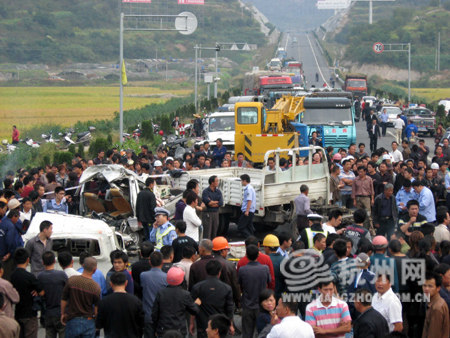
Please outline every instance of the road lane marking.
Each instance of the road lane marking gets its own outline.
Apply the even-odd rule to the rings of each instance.
[[[306,35],[307,37],[313,54],[316,64],[324,82],[328,87],[331,87],[328,83],[324,77],[320,67],[315,53],[309,37],[307,33]]]

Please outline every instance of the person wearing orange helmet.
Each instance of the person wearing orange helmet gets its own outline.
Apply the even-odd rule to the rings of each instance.
[[[216,259],[221,263],[225,264],[226,271],[233,293],[233,299],[237,308],[240,304],[241,294],[238,282],[238,277],[236,268],[234,263],[226,259],[230,250],[228,243],[225,237],[219,236],[212,241],[213,245],[213,254]]]
[[[187,336],[187,330],[185,318],[185,314],[187,310],[193,316],[198,314],[201,301],[198,297],[195,301],[193,301],[190,294],[185,287],[185,273],[180,267],[172,267],[167,273],[167,280],[168,286],[159,290],[156,295],[152,310],[152,321],[154,329],[158,336],[163,336],[166,331],[173,330],[180,332],[183,336]]]

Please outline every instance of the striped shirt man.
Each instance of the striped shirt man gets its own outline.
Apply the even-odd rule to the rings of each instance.
[[[342,171],[339,176],[339,179],[345,179],[352,180],[352,182],[355,178],[355,174],[351,171],[347,171],[349,172]],[[341,195],[351,195],[352,191],[352,185],[348,185],[346,184],[341,190]]]
[[[342,322],[351,322],[351,318],[349,310],[347,303],[337,298],[333,297],[330,304],[327,308],[322,304],[321,300],[321,296],[314,301],[309,304],[306,308],[305,322],[309,324],[314,327],[315,326],[326,330],[335,329],[339,327]],[[345,338],[345,334],[333,336],[336,338]]]

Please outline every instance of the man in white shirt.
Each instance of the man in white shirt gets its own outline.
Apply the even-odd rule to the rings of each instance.
[[[397,331],[401,333],[403,329],[402,314],[402,305],[398,297],[396,296],[391,287],[390,276],[389,274],[380,274],[377,279],[375,285],[377,292],[373,297],[372,302],[372,307],[380,313],[381,313],[388,323],[390,332]]]
[[[396,136],[397,144],[402,142],[402,132],[404,127],[405,129],[405,124],[400,115],[397,115],[397,119],[394,122],[394,127],[396,131]]]
[[[445,210],[438,210],[436,214],[436,219],[439,225],[435,227],[434,235],[436,242],[441,242],[444,240],[450,241],[450,233],[448,227],[450,223],[450,218],[449,213]]]
[[[272,316],[271,324],[274,325],[270,332],[267,336],[267,338],[296,338],[300,337],[305,338],[314,338],[315,336],[313,330],[311,326],[299,318],[296,314],[298,306],[297,302],[291,302],[283,301],[283,297],[281,297],[278,302],[276,309],[276,315]],[[278,318],[282,318],[281,323],[277,324]]]
[[[198,202],[198,197],[194,192],[187,194],[186,201],[186,206],[183,212],[183,219],[186,224],[186,230],[185,234],[193,239],[198,242],[199,240],[199,233],[198,229],[202,223],[201,219],[197,216],[196,209]]]
[[[392,150],[389,154],[393,159],[394,162],[397,163],[401,161],[403,161],[403,157],[402,153],[398,150],[398,143],[395,141],[391,142]]]
[[[335,229],[341,224],[343,213],[338,209],[334,209],[329,212],[328,216],[328,220],[327,222],[322,224],[322,226],[323,230],[327,230],[329,234],[330,233],[336,233],[340,235],[345,231],[345,228],[344,228],[337,230]]]
[[[65,252],[60,252],[58,255],[58,262],[63,270],[66,274],[68,278],[69,278],[73,276],[77,276],[81,275],[81,273],[74,269],[73,266],[73,259],[72,255],[68,252],[63,251]]]

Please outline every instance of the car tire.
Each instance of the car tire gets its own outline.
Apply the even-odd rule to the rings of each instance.
[[[229,214],[219,214],[219,221],[218,236],[224,236],[227,234],[229,227],[230,222],[230,218]]]

